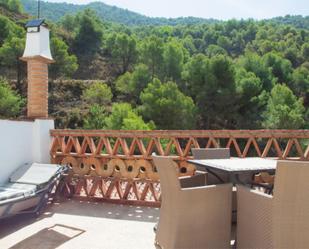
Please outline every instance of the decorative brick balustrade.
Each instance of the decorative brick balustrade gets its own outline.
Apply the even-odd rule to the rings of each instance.
[[[194,165],[188,164],[187,159],[191,158],[191,148],[227,147],[231,149],[232,156],[243,157],[255,156],[262,157],[271,157],[283,159],[309,160],[309,130],[198,130],[188,131],[184,130],[158,131],[129,131],[107,130],[52,130],[51,162],[70,165],[72,169],[67,179],[67,187],[68,193],[97,200],[103,200],[120,203],[127,203],[143,205],[160,205],[160,187],[158,181],[158,175],[151,159],[151,154],[155,153],[159,155],[172,156],[179,166],[179,175],[193,175],[195,170]]]

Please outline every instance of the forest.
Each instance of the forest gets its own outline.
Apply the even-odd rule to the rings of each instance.
[[[183,18],[168,25],[148,22],[136,25],[102,19],[94,9],[86,8],[76,13],[67,14],[55,21],[47,20],[51,33],[51,50],[56,62],[49,67],[49,114],[55,119],[57,128],[112,129],[135,129],[139,130],[162,129],[309,129],[309,40],[308,17],[288,16],[259,21],[251,19],[245,20],[186,22]],[[0,0],[0,118],[22,118],[25,114],[26,90],[26,64],[19,59],[23,52],[25,40],[24,23],[31,18],[25,11],[20,0]]]

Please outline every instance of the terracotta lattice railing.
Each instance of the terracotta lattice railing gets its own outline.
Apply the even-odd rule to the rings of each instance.
[[[151,156],[153,152],[159,155],[172,156],[179,166],[179,175],[193,175],[196,167],[186,162],[191,156],[191,148],[227,147],[231,149],[232,156],[243,157],[255,156],[262,157],[271,157],[283,159],[309,160],[309,130],[199,130],[187,131],[183,130],[163,131],[134,131],[102,130],[51,130],[52,143],[50,152],[52,162],[70,165],[71,171],[66,181],[68,194],[99,200],[104,200],[121,203],[156,206],[160,204],[160,187],[158,181],[158,174],[152,162]]]

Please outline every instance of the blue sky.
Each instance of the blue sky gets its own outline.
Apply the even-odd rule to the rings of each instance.
[[[124,8],[149,16],[156,17],[171,17],[190,16],[221,19],[239,18],[252,18],[257,19],[270,18],[276,16],[281,16],[289,14],[294,15],[298,14],[305,15],[309,15],[309,0],[105,0],[101,2],[111,5],[113,5]],[[89,2],[93,2],[93,0],[45,0],[43,1],[58,2],[66,2],[80,4],[84,4]]]

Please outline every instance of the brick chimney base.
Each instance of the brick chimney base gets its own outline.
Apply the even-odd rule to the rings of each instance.
[[[38,59],[27,59],[28,83],[28,91],[27,116],[30,118],[48,118],[48,65],[45,61]]]

